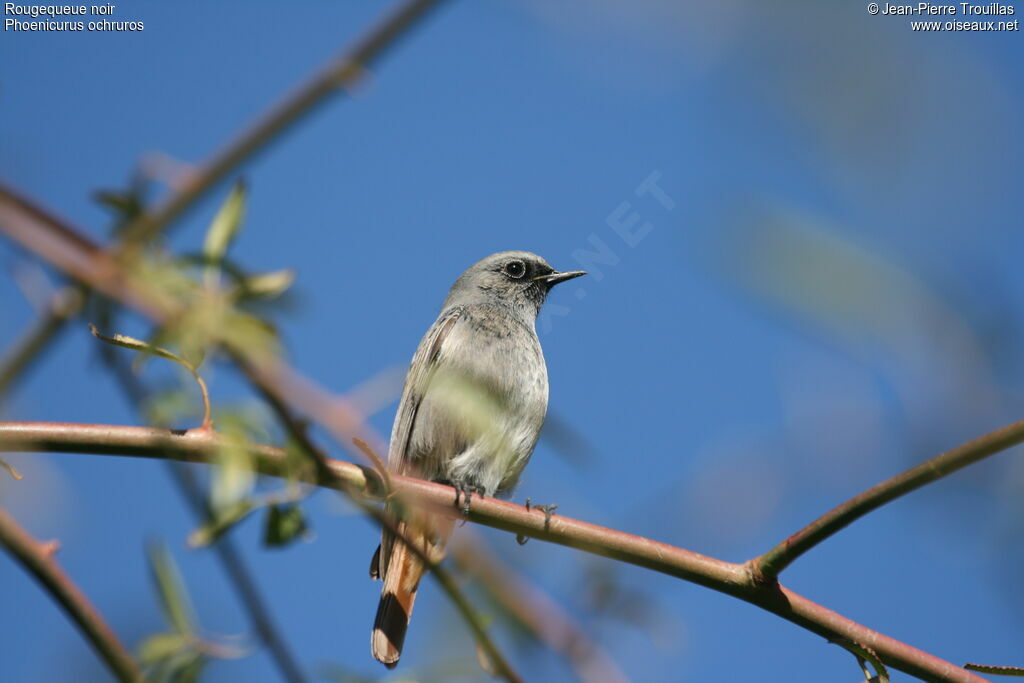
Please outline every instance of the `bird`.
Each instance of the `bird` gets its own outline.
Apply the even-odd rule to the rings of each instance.
[[[459,276],[450,289],[439,314],[418,345],[406,376],[388,448],[388,468],[397,473],[454,486],[466,512],[472,495],[491,497],[507,494],[514,488],[536,445],[546,415],[549,388],[545,361],[535,327],[536,319],[547,296],[555,285],[586,274],[579,270],[558,272],[539,256],[527,251],[501,251],[479,260]],[[420,557],[386,529],[371,562],[370,576],[384,581],[371,638],[372,656],[389,668],[397,667],[424,566]],[[396,529],[434,562],[440,561],[455,522],[448,517],[414,518],[407,513]]]

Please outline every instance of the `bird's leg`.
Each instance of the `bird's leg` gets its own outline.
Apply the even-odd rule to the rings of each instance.
[[[525,545],[530,538],[521,534],[516,534],[516,541],[520,546]],[[527,497],[525,501],[524,506],[528,512],[531,510],[531,504],[532,502],[530,497]]]
[[[534,505],[533,508],[542,511],[545,517],[544,529],[547,531],[550,525],[551,518],[554,512],[558,508],[558,504],[552,504],[548,505]]]
[[[474,493],[483,499],[484,496],[484,488],[476,484],[463,482],[453,482],[446,480],[438,480],[441,483],[452,486],[455,490],[455,505],[463,514],[468,516],[470,509],[470,504]]]

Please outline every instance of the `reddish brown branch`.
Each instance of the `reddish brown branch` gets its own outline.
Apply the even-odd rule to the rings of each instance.
[[[0,508],[0,542],[51,595],[61,606],[83,634],[119,681],[126,682],[142,681],[142,676],[136,663],[102,616],[54,559],[55,542],[44,543],[35,539],[4,511]]]
[[[777,584],[758,582],[746,565],[730,563],[656,541],[557,515],[548,522],[541,511],[490,498],[475,498],[469,516],[472,521],[619,560],[690,581],[745,600],[831,640],[847,639],[871,648],[888,665],[927,681],[983,682],[980,677],[964,669],[848,619]],[[207,429],[177,434],[153,428],[30,422],[26,423],[0,422],[0,450],[78,452],[176,459],[191,462],[210,462],[221,445],[220,437]],[[378,496],[384,489],[380,476],[374,469],[336,460],[326,460],[331,479],[318,478],[310,483]],[[454,514],[455,491],[450,487],[392,474],[392,487],[406,500],[446,514]],[[254,444],[251,448],[255,468],[266,474],[280,476],[285,472],[285,452],[273,447]]]
[[[918,465],[875,486],[834,508],[757,558],[749,562],[753,572],[764,580],[769,582],[801,555],[861,517],[895,499],[978,461],[1024,442],[1024,419],[980,437]]]

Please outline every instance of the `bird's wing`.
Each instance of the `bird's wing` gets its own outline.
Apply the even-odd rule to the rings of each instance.
[[[371,561],[370,576],[384,580],[384,584],[372,634],[371,645],[374,656],[390,668],[397,664],[414,603],[419,582],[426,568],[416,554],[384,528],[381,543]],[[452,308],[440,316],[421,341],[411,363],[392,432],[388,458],[390,467],[401,474],[409,473],[413,465],[409,444],[423,397],[444,343],[464,312],[463,308]],[[435,554],[439,562],[442,549],[454,523],[449,520],[437,520],[431,523],[422,520],[418,523],[402,521],[397,524],[398,532],[430,554]]]
[[[418,412],[429,378],[435,367],[443,345],[450,333],[464,313],[464,308],[456,307],[445,312],[432,326],[422,340],[413,358],[406,378],[400,403],[393,427],[389,448],[388,460],[389,466],[399,473],[407,473],[412,460],[408,448]]]

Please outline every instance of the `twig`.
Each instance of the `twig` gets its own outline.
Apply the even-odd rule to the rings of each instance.
[[[52,557],[57,547],[53,542],[43,543],[35,539],[1,508],[0,510],[0,542],[51,595],[63,608],[119,681],[130,682],[142,681],[142,675],[135,661],[102,616]]]
[[[413,0],[401,6],[360,39],[345,53],[332,61],[307,83],[271,110],[243,133],[195,171],[188,174],[183,184],[152,213],[144,213],[126,228],[126,242],[133,243],[151,238],[176,219],[187,208],[213,188],[233,170],[278,137],[286,129],[308,114],[334,94],[357,81],[369,65],[390,47],[430,9],[438,4],[439,0]]]
[[[357,437],[353,437],[352,441],[357,448],[364,453],[377,469],[383,479],[386,491],[391,492],[391,486],[390,471],[387,465],[373,449],[364,440]]]
[[[985,680],[962,668],[850,620],[775,583],[765,584],[754,580],[746,565],[726,562],[677,547],[559,515],[546,522],[541,511],[528,511],[525,507],[491,498],[476,499],[469,513],[469,520],[640,566],[717,590],[765,609],[831,641],[846,639],[873,649],[886,664],[924,680],[981,683]],[[207,430],[193,430],[180,435],[154,428],[29,422],[0,422],[0,451],[43,451],[91,453],[176,459],[191,462],[212,462],[221,445],[221,437]],[[306,479],[310,483],[378,497],[385,487],[375,469],[330,459],[324,461],[330,477]],[[441,514],[459,515],[452,505],[454,490],[447,486],[392,474],[392,484],[405,501],[427,506]],[[287,475],[286,452],[277,448],[253,443],[250,450],[256,469],[269,476]]]
[[[878,484],[834,508],[749,563],[757,580],[769,582],[801,555],[859,518],[893,500],[978,461],[1024,442],[1024,419],[977,438]]]
[[[0,397],[4,396],[17,379],[48,346],[63,328],[65,323],[80,310],[83,299],[82,293],[75,287],[65,287],[54,294],[47,309],[3,355],[0,359]]]

